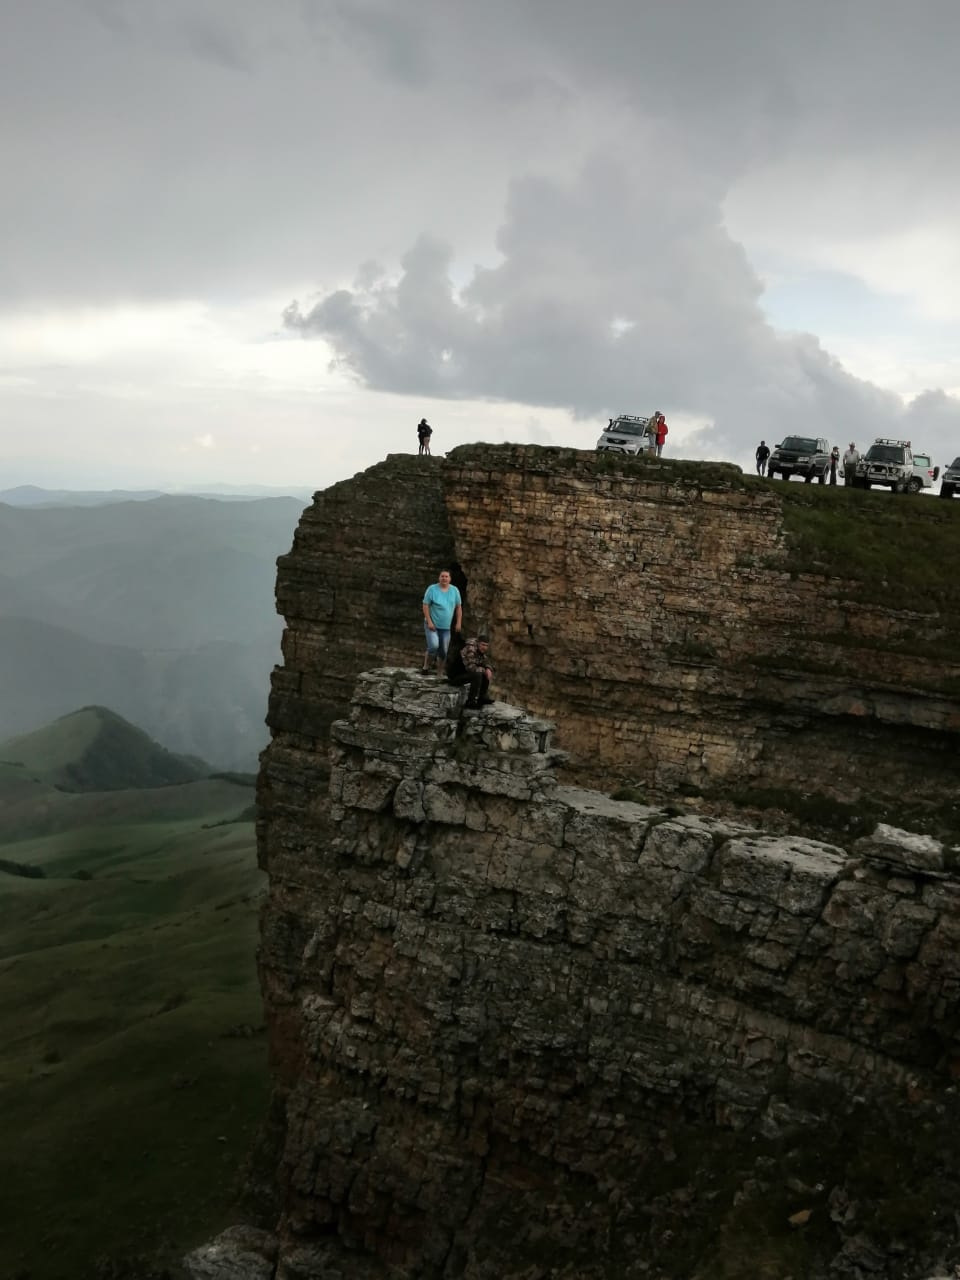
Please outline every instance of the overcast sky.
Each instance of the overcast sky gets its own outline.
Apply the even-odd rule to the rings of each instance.
[[[19,483],[80,487],[236,482],[323,487],[396,451],[413,450],[420,416],[433,423],[435,453],[469,440],[519,440],[591,448],[610,414],[663,409],[671,427],[668,452],[750,463],[756,443],[803,429],[841,444],[901,433],[945,463],[960,452],[960,87],[960,3],[948,0],[457,0],[0,0],[0,488]]]

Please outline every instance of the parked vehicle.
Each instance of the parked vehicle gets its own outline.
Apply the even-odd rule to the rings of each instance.
[[[895,493],[919,493],[923,486],[922,476],[915,474],[913,454],[909,441],[881,438],[877,438],[858,463],[853,483],[855,487],[868,488],[874,484],[887,486]]]
[[[923,488],[931,488],[940,475],[940,468],[933,466],[930,456],[913,451],[914,474],[920,477]]]
[[[598,452],[614,452],[632,456],[638,456],[655,451],[655,438],[650,418],[627,414],[623,414],[611,420],[599,439],[596,447]]]
[[[957,457],[943,472],[940,493],[940,498],[951,498],[956,494],[960,493],[960,457]]]
[[[771,478],[779,474],[783,480],[789,480],[792,475],[803,476],[806,483],[811,483],[815,477],[821,485],[827,480],[830,467],[830,446],[825,438],[789,436],[773,449],[767,464],[767,475]]]

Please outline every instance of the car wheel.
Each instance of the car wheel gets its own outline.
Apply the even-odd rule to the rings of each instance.
[[[919,477],[913,476],[909,481],[907,487],[907,492],[911,494],[916,494],[920,492],[922,488],[922,482]]]
[[[940,492],[940,497],[950,499],[953,495],[953,490],[951,486],[943,485],[942,484]]]
[[[825,484],[827,478],[828,472],[828,468],[824,468],[824,470],[820,474],[818,478],[818,484]]]
[[[804,478],[804,483],[809,484],[812,482],[813,477],[812,473],[808,472]]]

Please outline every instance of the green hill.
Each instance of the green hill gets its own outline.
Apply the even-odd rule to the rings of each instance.
[[[243,632],[241,642],[210,643],[190,650],[142,650],[90,641],[77,632],[26,617],[4,617],[0,611],[0,739],[27,733],[84,705],[106,705],[176,751],[212,761],[221,768],[252,769],[265,738],[264,721],[270,672],[278,656],[278,635]],[[0,580],[0,596],[7,585]]]
[[[0,759],[9,786],[11,769],[21,768],[30,780],[42,782],[57,789],[72,792],[110,791],[162,787],[196,781],[213,771],[202,761],[170,752],[151,739],[146,733],[106,708],[93,706],[71,713],[36,731],[0,742]]]
[[[64,805],[73,825],[54,834],[2,844],[3,860],[43,872],[42,878],[0,873],[0,1100],[4,1137],[0,1152],[5,1228],[0,1234],[0,1276],[44,1280],[165,1274],[158,1258],[170,1259],[227,1225],[246,1156],[266,1106],[268,1084],[261,1004],[254,961],[262,877],[256,865],[252,822],[230,821],[250,799],[251,789],[219,778],[144,791],[62,794],[35,780],[24,792],[34,805]],[[19,767],[0,770],[14,796]],[[162,800],[168,812],[143,809]]]

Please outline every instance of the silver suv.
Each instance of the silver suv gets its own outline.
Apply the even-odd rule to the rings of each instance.
[[[777,473],[786,481],[793,475],[801,475],[808,484],[815,478],[823,485],[828,475],[830,467],[830,447],[826,439],[794,436],[788,436],[773,449],[768,462],[767,475],[772,479]]]
[[[611,420],[599,439],[596,447],[598,452],[614,452],[632,456],[638,456],[648,452],[653,452],[655,448],[655,439],[650,419],[645,417],[623,414]]]
[[[919,493],[923,486],[922,478],[915,473],[913,455],[909,441],[881,438],[877,438],[857,464],[853,485],[862,488],[868,488],[874,484],[887,486],[895,493]]]
[[[960,493],[960,457],[956,457],[943,473],[940,494],[940,498],[952,498],[955,494]]]

